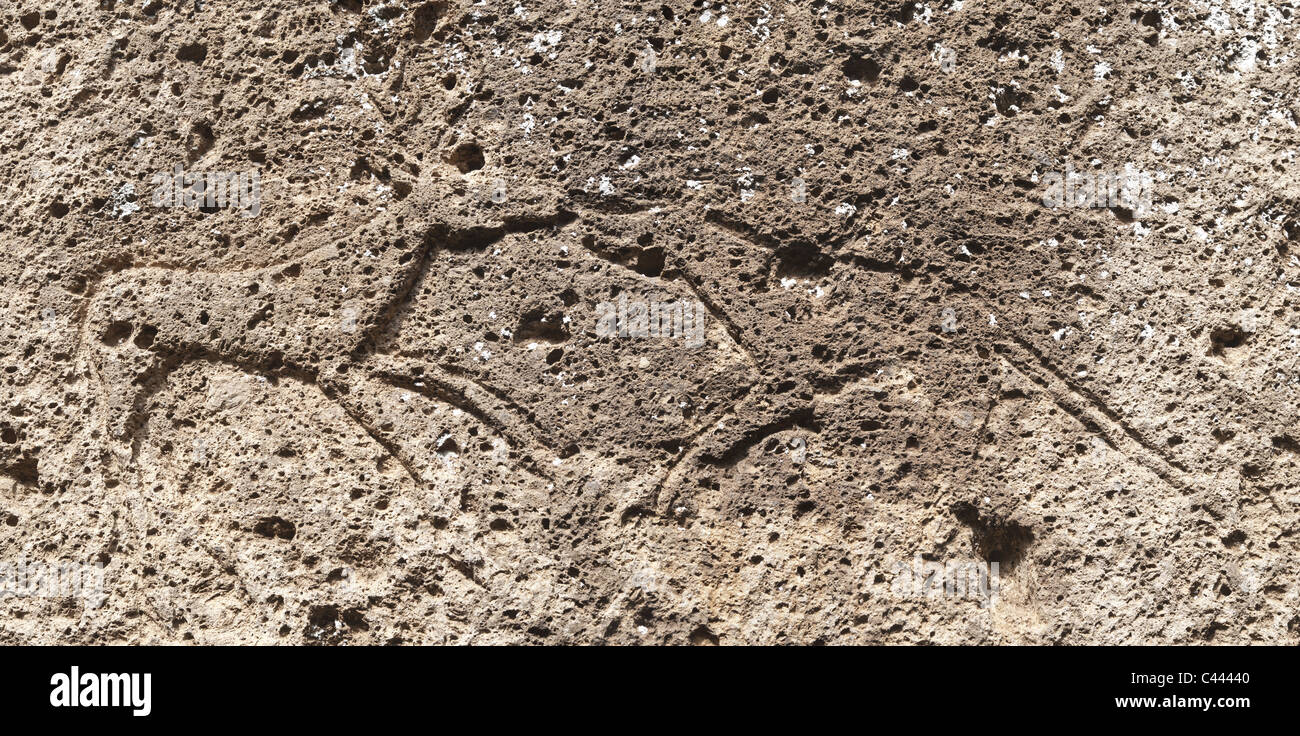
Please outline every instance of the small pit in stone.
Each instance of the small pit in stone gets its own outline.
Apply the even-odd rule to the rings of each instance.
[[[121,345],[133,332],[133,326],[128,322],[118,321],[110,324],[101,337],[101,341],[106,345],[113,347]]]
[[[842,71],[847,78],[852,81],[875,83],[879,78],[882,69],[873,59],[865,58],[855,54],[849,57],[842,65]]]
[[[950,508],[955,517],[972,530],[975,555],[987,563],[998,563],[1003,571],[1009,572],[1024,559],[1034,537],[1031,529],[1015,521],[1001,518],[991,513],[983,513],[970,502],[958,502]]]
[[[284,540],[292,540],[296,534],[296,525],[291,522],[277,516],[260,518],[253,527],[253,531],[258,535],[269,538],[278,538]]]
[[[480,169],[485,165],[485,156],[480,146],[473,142],[465,142],[456,146],[448,156],[448,162],[454,165],[463,175]]]
[[[1245,346],[1249,338],[1248,334],[1237,325],[1228,325],[1216,328],[1210,333],[1210,342],[1209,355],[1222,358],[1233,357],[1239,350]]]

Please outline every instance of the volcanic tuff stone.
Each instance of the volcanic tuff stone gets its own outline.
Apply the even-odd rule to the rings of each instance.
[[[48,643],[1094,643],[1300,642],[1297,257],[1297,16],[1290,2],[921,3],[524,0],[17,3],[0,4],[0,160],[5,172],[0,263],[0,564],[102,565],[102,584],[73,594],[0,597],[0,641]],[[608,304],[700,304],[706,317],[703,346],[658,329],[615,335],[597,325]],[[200,196],[192,208],[157,193],[179,165],[185,173],[257,173],[257,204]],[[1070,172],[1140,183],[1151,207],[1046,196]],[[975,585],[916,591],[908,580],[967,568]]]

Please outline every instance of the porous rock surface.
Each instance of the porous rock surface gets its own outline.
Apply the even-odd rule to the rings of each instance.
[[[531,0],[4,1],[0,3],[0,229],[0,559],[102,565],[103,587],[93,595],[0,597],[0,641],[18,643],[725,643],[1298,643],[1298,381],[1297,20],[1293,3],[1226,0],[1037,3],[943,0],[916,3]],[[1149,171],[1154,192],[1151,209],[1044,206],[1044,176],[1068,169]],[[153,176],[176,168],[260,174],[260,211],[156,206]],[[705,341],[600,334],[598,306],[620,298],[703,304]],[[911,594],[897,584],[915,562],[999,564],[998,596]]]

